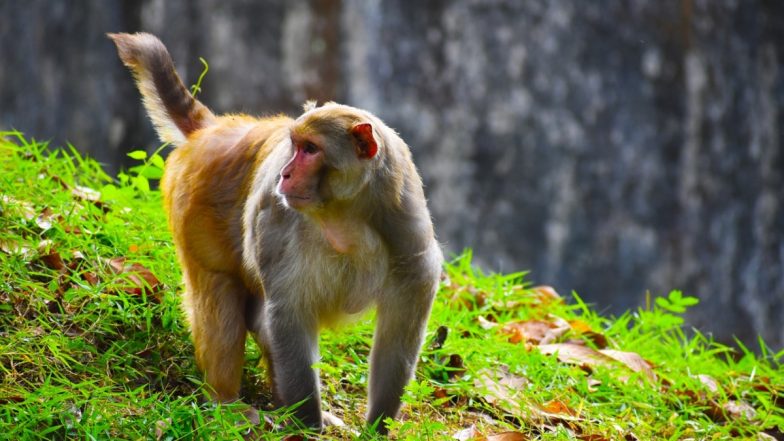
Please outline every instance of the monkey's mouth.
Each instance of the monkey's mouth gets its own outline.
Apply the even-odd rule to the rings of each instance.
[[[284,199],[286,199],[286,201],[299,201],[304,202],[309,201],[312,199],[309,197],[305,196],[289,195],[283,194]]]
[[[305,208],[311,205],[312,201],[311,197],[295,195],[281,194],[283,200],[286,206],[295,209],[300,209]]]

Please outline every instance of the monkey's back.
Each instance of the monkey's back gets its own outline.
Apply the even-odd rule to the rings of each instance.
[[[203,269],[241,276],[242,266],[242,207],[247,198],[255,169],[265,159],[272,147],[268,141],[284,130],[292,120],[285,117],[277,117],[260,119],[242,115],[228,115],[218,118],[219,123],[194,132],[187,138],[186,142],[175,149],[168,158],[161,184],[165,207],[176,247],[181,261],[185,256],[194,261],[183,264],[197,264]]]

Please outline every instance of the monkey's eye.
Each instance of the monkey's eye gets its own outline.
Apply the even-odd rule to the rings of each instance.
[[[319,150],[317,146],[311,142],[304,142],[302,146],[302,151],[306,154],[311,155],[317,153]]]

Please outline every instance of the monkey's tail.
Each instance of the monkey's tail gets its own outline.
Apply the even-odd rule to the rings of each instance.
[[[162,141],[171,143],[177,146],[185,142],[189,134],[210,124],[216,119],[209,109],[193,97],[183,83],[176,71],[170,55],[163,43],[155,36],[145,33],[128,34],[124,33],[111,34],[107,36],[116,44],[121,61],[132,71],[143,98],[144,105]]]

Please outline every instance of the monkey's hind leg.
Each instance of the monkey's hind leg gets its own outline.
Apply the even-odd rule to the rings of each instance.
[[[194,270],[193,266],[189,265],[186,278],[186,290],[184,306],[189,320],[194,345],[197,365],[204,375],[213,399],[220,402],[231,402],[238,399],[239,395],[244,357],[244,345],[246,336],[245,315],[246,288],[240,281],[227,275],[203,270]]]

